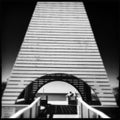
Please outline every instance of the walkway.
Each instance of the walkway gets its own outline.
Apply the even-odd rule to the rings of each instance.
[[[46,109],[40,111],[40,117],[41,115],[40,119],[41,117],[44,118],[48,118],[46,117],[50,118],[54,118],[52,117],[56,118],[59,117],[60,119],[60,117],[64,118],[64,115],[66,119],[66,117],[70,118],[68,117],[72,118],[69,116],[73,115],[77,115],[77,106],[75,105],[48,105],[47,104]]]

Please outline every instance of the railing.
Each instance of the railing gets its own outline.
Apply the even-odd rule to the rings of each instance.
[[[40,96],[39,98],[35,98],[37,99],[27,107],[24,108],[20,110],[11,116],[10,118],[37,118],[39,114],[40,102]]]
[[[102,112],[98,110],[97,110],[86,103],[81,99],[83,98],[77,98],[77,102],[78,114],[79,118],[111,118]],[[9,118],[37,118],[39,114],[40,102],[40,97],[38,98],[32,103],[28,106],[20,110]]]
[[[79,118],[111,118],[102,112],[92,107],[83,101],[81,97],[76,99],[78,99],[78,107],[77,105],[78,109],[78,112]]]
[[[8,118],[15,113],[22,109],[27,107],[29,105],[27,104],[10,104],[12,105],[6,104],[7,105],[3,104],[2,107],[2,116],[0,117],[4,118]]]

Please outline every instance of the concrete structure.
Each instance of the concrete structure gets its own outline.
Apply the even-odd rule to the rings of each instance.
[[[2,116],[9,116],[14,113],[15,110],[10,109],[10,111],[6,106],[14,105],[18,97],[23,90],[28,85],[33,81],[47,74],[61,73],[75,76],[77,78],[82,80],[94,90],[98,97],[100,101],[102,106],[116,106],[116,102],[113,94],[112,93],[112,89],[109,82],[98,48],[87,16],[84,6],[82,2],[38,2],[36,6],[32,17],[18,55],[14,65],[5,90],[4,94],[2,98],[2,103],[3,107],[2,111],[4,115]]]

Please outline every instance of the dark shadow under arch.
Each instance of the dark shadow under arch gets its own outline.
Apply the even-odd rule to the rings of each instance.
[[[19,100],[19,98],[23,98],[25,99],[25,103],[29,103],[28,104],[32,102],[33,101],[36,94],[39,89],[46,84],[50,82],[57,81],[61,81],[66,82],[70,84],[76,88],[82,97],[84,101],[88,103],[89,104],[99,104],[100,106],[100,102],[95,94],[94,94],[97,100],[97,102],[92,103],[93,101],[92,102],[91,90],[92,90],[90,86],[87,84],[81,79],[69,74],[59,73],[55,73],[53,74],[47,74],[41,77],[36,79],[36,80],[31,82],[23,91],[18,97]]]

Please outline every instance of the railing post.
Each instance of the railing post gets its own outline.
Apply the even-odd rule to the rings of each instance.
[[[29,117],[27,118],[33,118],[30,116],[32,116],[31,112],[32,114],[31,109],[32,108],[28,109]]]
[[[77,102],[77,113],[79,117],[80,119],[81,117],[81,106],[80,102]]]
[[[78,109],[79,111],[78,112],[79,118],[111,118],[102,112],[92,107],[83,101],[82,98],[78,98]],[[80,114],[80,110],[81,112],[81,117]]]
[[[90,118],[90,110],[88,108],[88,118]]]
[[[82,105],[83,107],[83,118],[88,118],[88,109],[89,108],[85,107],[85,105]]]
[[[40,99],[37,103],[37,118],[39,114],[40,104]]]
[[[90,118],[97,118],[97,114],[95,112],[91,111],[90,112]]]
[[[38,117],[38,111],[37,102],[35,105],[35,117]]]
[[[80,105],[81,109],[81,118],[83,118],[83,107],[82,103],[80,103],[81,107]]]
[[[36,111],[40,111],[37,109],[39,109],[40,103],[40,98],[37,98],[35,101],[25,108],[24,108],[20,110],[9,118],[22,118],[20,117],[25,118],[36,118],[38,116],[38,112]]]

